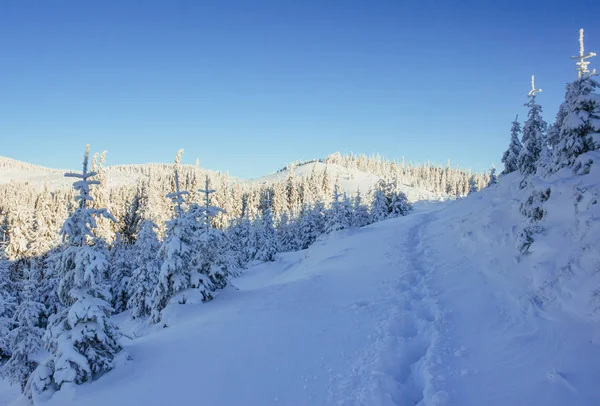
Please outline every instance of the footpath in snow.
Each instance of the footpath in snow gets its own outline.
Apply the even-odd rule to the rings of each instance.
[[[61,390],[47,404],[56,406],[155,405],[390,405],[600,405],[600,346],[593,341],[595,325],[560,312],[538,308],[528,295],[526,277],[516,275],[512,231],[501,224],[515,224],[514,211],[491,200],[482,205],[480,195],[460,202],[432,204],[408,216],[333,234],[304,251],[283,254],[277,262],[253,266],[243,277],[232,280],[238,290],[226,289],[211,303],[174,306],[164,318],[169,328],[159,328],[142,337],[123,341],[131,360],[122,357],[117,368],[91,384]]]

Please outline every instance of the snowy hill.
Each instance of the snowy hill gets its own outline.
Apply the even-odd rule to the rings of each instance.
[[[322,171],[326,168],[333,183],[338,179],[342,192],[352,193],[359,189],[362,192],[367,192],[379,181],[380,177],[355,169],[349,169],[339,165],[335,164],[319,162],[315,162],[297,166],[292,169],[296,177],[300,178],[305,176],[309,176],[313,170]],[[399,184],[399,190],[405,193],[409,201],[413,202],[423,200],[436,200],[440,198],[435,194],[422,188],[412,186],[404,184]],[[275,182],[283,182],[288,176],[291,169],[286,169],[276,173],[252,180],[253,183],[262,183],[269,184]]]
[[[41,190],[46,184],[50,190],[65,190],[72,188],[72,181],[64,176],[65,170],[50,169],[6,158],[0,156],[0,185],[12,182],[31,184]],[[355,169],[349,169],[336,164],[326,164],[322,162],[316,162],[294,167],[294,172],[297,178],[310,175],[313,168],[320,172],[327,167],[332,185],[336,178],[340,180],[341,191],[351,194],[359,189],[364,193],[370,190],[380,178],[378,176]],[[154,168],[167,169],[170,173],[172,165],[168,164],[141,164],[137,165],[106,166],[107,184],[109,188],[136,185],[139,178],[147,176],[148,171]],[[230,181],[250,185],[271,184],[275,182],[283,182],[288,176],[291,169],[284,169],[273,174],[250,180],[230,177]],[[411,202],[423,200],[435,200],[439,198],[436,194],[421,188],[400,183],[399,190],[404,192]]]
[[[454,202],[416,204],[415,214],[325,236],[307,250],[281,254],[276,262],[257,265],[232,282],[239,290],[228,288],[210,303],[170,305],[161,325],[149,331],[119,315],[121,328],[133,338],[122,340],[125,348],[115,369],[96,382],[63,389],[43,405],[125,405],[156,406],[168,404],[265,405],[600,405],[600,331],[598,327],[598,275],[599,205],[584,199],[573,205],[573,191],[581,187],[598,196],[597,172],[584,177],[547,180],[553,191],[544,232],[538,236],[527,256],[519,256],[515,243],[523,220],[520,203],[532,190],[520,187],[517,173],[500,178],[500,184]]]

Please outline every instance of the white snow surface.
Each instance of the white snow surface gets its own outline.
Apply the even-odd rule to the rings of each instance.
[[[558,194],[564,205],[559,216],[552,219],[545,235],[535,242],[529,256],[517,261],[516,228],[524,220],[518,210],[521,196],[516,175],[500,177],[500,184],[458,201],[417,203],[413,214],[364,227],[329,234],[305,251],[280,254],[276,262],[255,265],[229,287],[208,303],[171,304],[163,318],[168,327],[143,328],[123,315],[117,317],[122,329],[133,339],[123,339],[124,350],[115,369],[92,383],[62,389],[43,405],[48,406],[84,405],[88,406],[239,405],[436,406],[503,405],[600,405],[600,329],[596,309],[585,299],[597,285],[598,271],[575,272],[550,286],[542,275],[552,273],[564,257],[577,253],[579,237],[598,241],[598,228],[584,228],[571,220],[572,193]],[[543,248],[548,240],[554,244],[554,251]],[[13,406],[25,404],[22,399],[12,402]],[[0,400],[9,396],[0,391]]]

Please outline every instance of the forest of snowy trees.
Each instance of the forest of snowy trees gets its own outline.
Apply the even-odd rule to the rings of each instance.
[[[573,189],[574,205],[578,211],[587,210],[599,201],[598,196],[586,187],[586,176],[591,175],[594,162],[600,160],[600,96],[597,92],[600,85],[594,78],[597,74],[595,69],[590,72],[588,59],[596,55],[584,51],[584,32],[581,28],[579,39],[579,55],[571,58],[576,60],[577,79],[566,86],[565,99],[560,106],[554,123],[550,127],[542,117],[542,106],[536,102],[536,96],[542,89],[536,89],[533,75],[528,96],[529,100],[525,105],[528,109],[527,119],[521,128],[518,118],[512,123],[510,145],[501,159],[505,166],[503,173],[519,172],[522,176],[521,188],[528,190],[529,196],[521,205],[521,212],[526,218],[517,240],[517,246],[521,254],[527,254],[537,235],[544,232],[544,219],[548,212],[547,204],[552,194],[551,181],[557,179],[567,179],[574,176],[579,177],[578,185]]]
[[[422,167],[393,163],[377,158],[331,155],[325,163],[369,171],[381,177],[372,190],[350,194],[341,190],[338,179],[331,179],[328,170],[318,171],[313,167],[309,175],[296,178],[293,166],[284,181],[267,184],[246,184],[230,181],[228,177],[181,164],[182,150],[177,153],[174,165],[149,165],[135,187],[107,187],[106,153],[89,156],[89,146],[85,151],[82,173],[69,172],[64,175],[75,180],[70,191],[45,187],[41,191],[31,185],[14,182],[1,186],[0,213],[2,234],[0,250],[0,340],[1,374],[20,387],[27,397],[47,396],[66,383],[79,384],[99,377],[113,367],[114,357],[120,351],[118,327],[110,320],[113,314],[125,312],[132,318],[155,324],[161,323],[164,309],[171,303],[184,304],[192,293],[207,302],[253,261],[274,261],[278,252],[306,249],[322,235],[339,230],[364,226],[387,218],[406,215],[412,209],[406,195],[398,189],[402,179],[461,195],[478,188],[488,177],[450,168]],[[18,167],[23,170],[30,169],[25,164]]]

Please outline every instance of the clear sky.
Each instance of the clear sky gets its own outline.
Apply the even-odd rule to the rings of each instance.
[[[90,143],[93,151],[108,150],[108,164],[171,162],[178,148],[185,148],[183,161],[190,164],[200,157],[201,166],[249,178],[272,172],[290,161],[321,157],[336,151],[385,155],[420,162],[450,163],[479,170],[497,164],[509,141],[510,123],[518,112],[523,117],[532,73],[543,92],[537,97],[551,123],[564,94],[564,84],[576,78],[574,63],[568,58],[578,52],[578,29],[586,28],[586,49],[600,54],[600,1],[429,1],[425,0],[253,1],[34,1],[0,0],[0,155],[52,167],[77,167],[85,144]],[[600,69],[600,56],[590,65]]]

